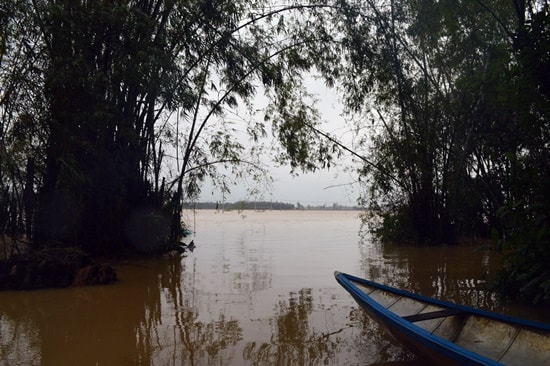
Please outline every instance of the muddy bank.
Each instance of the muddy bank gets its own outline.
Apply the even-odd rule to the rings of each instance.
[[[28,290],[46,288],[56,288],[74,286],[82,286],[106,284],[111,283],[117,280],[116,272],[110,265],[98,263],[90,256],[80,250],[71,248],[51,248],[34,252],[15,255],[5,260],[0,261],[0,290]]]

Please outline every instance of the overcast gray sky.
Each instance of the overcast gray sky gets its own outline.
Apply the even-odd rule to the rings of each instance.
[[[351,165],[351,159],[349,155],[339,162],[340,166],[326,170],[320,170],[314,173],[301,174],[297,177],[291,176],[289,167],[273,167],[270,172],[274,180],[271,190],[263,193],[263,197],[256,197],[256,199],[279,201],[293,203],[299,202],[305,206],[330,205],[334,203],[349,206],[356,205],[358,196],[358,186],[352,183],[358,179],[353,173],[345,172],[343,167]],[[315,94],[320,101],[317,106],[325,123],[322,127],[324,131],[336,135],[343,143],[351,145],[352,136],[342,114],[342,107],[334,90],[326,87],[323,82],[311,79],[308,83],[308,91]],[[199,201],[223,201],[230,202],[255,199],[246,193],[246,188],[232,187],[232,194],[225,197],[218,191],[214,189],[207,183],[203,188]],[[263,101],[258,101],[258,108],[261,110]]]
[[[330,205],[337,203],[341,205],[352,206],[357,204],[357,189],[356,185],[352,184],[353,180],[349,173],[335,170],[321,171],[297,177],[293,177],[280,169],[276,169],[274,173],[277,177],[274,186],[273,199],[282,201],[299,202],[305,206]]]
[[[323,206],[321,205],[331,206],[335,203],[347,206],[353,206],[357,204],[358,193],[356,184],[352,183],[354,179],[349,173],[340,170],[318,171],[314,173],[304,174],[294,177],[289,172],[289,168],[285,167],[271,169],[271,175],[275,178],[270,191],[264,191],[262,195],[256,196],[250,196],[247,192],[245,187],[241,188],[238,185],[231,188],[232,193],[224,197],[221,193],[207,184],[203,188],[199,201],[205,201],[214,202],[219,201],[234,202],[242,200],[250,201],[254,200],[286,202],[296,204],[298,202],[305,206]]]

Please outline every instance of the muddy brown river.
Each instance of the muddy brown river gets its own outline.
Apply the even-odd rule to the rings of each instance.
[[[184,257],[175,256],[152,260],[138,260],[115,264],[120,280],[111,286],[0,293],[0,365],[343,365],[410,365],[423,363],[397,344],[361,311],[352,299],[334,280],[333,271],[339,270],[426,295],[545,322],[550,322],[549,308],[525,307],[502,302],[495,295],[485,290],[486,276],[494,274],[500,261],[475,246],[443,247],[384,246],[372,242],[362,229],[357,211],[233,211],[227,212],[201,210],[185,214],[194,232],[195,250]]]

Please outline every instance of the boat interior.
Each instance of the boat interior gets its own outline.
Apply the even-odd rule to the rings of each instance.
[[[389,292],[373,287],[366,286],[361,283],[353,282],[357,287],[375,301],[395,314],[432,334],[454,343],[466,349],[506,365],[550,365],[550,336],[541,332],[516,325],[477,315],[457,309],[439,306]]]

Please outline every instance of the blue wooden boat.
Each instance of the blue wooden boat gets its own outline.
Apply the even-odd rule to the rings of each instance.
[[[335,272],[336,279],[353,297],[363,309],[387,331],[399,341],[424,358],[438,365],[520,365],[525,366],[550,365],[550,324],[546,324],[507,316],[431,298],[380,284],[344,273]]]

